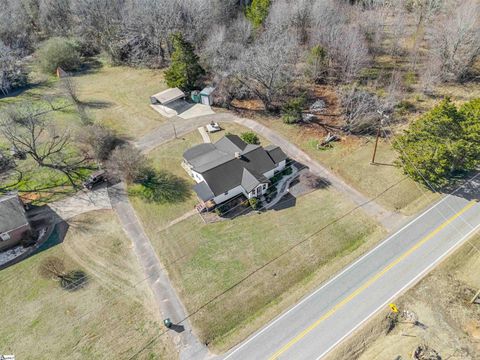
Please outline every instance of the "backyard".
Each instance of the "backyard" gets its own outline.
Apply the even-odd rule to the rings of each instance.
[[[131,250],[131,245],[123,233],[114,213],[110,211],[102,211],[79,216],[70,221],[67,235],[63,243],[45,249],[38,254],[0,272],[0,294],[2,301],[0,316],[2,323],[0,330],[0,348],[3,353],[13,354],[22,359],[108,359],[129,358],[142,348],[150,338],[157,337],[162,330],[159,315],[155,310],[154,301],[137,261]],[[53,256],[63,260],[66,270],[81,270],[86,273],[88,281],[86,286],[75,291],[68,291],[61,288],[58,281],[42,277],[39,271],[42,261]],[[140,359],[175,359],[175,351],[168,336],[162,336]],[[51,246],[57,241],[55,233],[51,240]]]

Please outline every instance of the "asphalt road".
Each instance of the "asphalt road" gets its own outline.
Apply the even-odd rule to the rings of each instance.
[[[387,307],[392,300],[417,281],[480,228],[480,203],[478,203],[480,188],[478,183],[474,183],[461,190],[462,194],[448,196],[399,230],[311,294],[225,355],[223,359],[235,360],[254,359],[320,359],[347,337],[378,311]]]

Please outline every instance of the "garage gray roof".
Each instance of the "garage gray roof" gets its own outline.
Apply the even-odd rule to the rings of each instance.
[[[19,199],[17,194],[11,194],[0,197],[0,233],[5,233],[25,225],[29,223],[26,217],[25,211],[21,202]]]
[[[247,144],[235,135],[227,135],[213,144],[204,144],[198,145],[188,150],[184,154],[184,158],[189,164],[193,166],[193,170],[202,174],[209,189],[213,195],[212,197],[222,194],[240,185],[248,192],[252,190],[261,183],[269,182],[263,174],[274,169],[281,160],[276,162],[264,148],[258,145]],[[276,159],[282,158],[283,153],[279,147],[272,147]],[[195,189],[200,198],[206,193],[204,185]]]
[[[160,102],[160,104],[164,105],[179,99],[185,97],[185,94],[178,88],[170,88],[151,96],[156,99]]]

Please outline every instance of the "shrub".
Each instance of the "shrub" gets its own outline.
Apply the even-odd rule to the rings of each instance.
[[[260,144],[260,142],[259,138],[254,132],[248,131],[249,132],[245,132],[241,133],[240,137],[244,142],[248,144],[252,144],[256,145]]]
[[[292,167],[291,166],[287,166],[283,171],[284,175],[291,175],[293,171]]]
[[[253,210],[256,210],[260,208],[261,204],[261,203],[259,199],[254,197],[249,199],[249,203]]]
[[[282,108],[282,116],[284,123],[289,124],[293,124],[298,122],[302,120],[302,112],[305,105],[306,101],[305,97],[301,96],[290,100],[286,102]]]
[[[38,51],[38,56],[40,68],[46,73],[53,74],[59,66],[66,71],[73,71],[78,70],[81,64],[80,58],[80,54],[75,43],[71,40],[64,38],[56,37],[48,40],[43,43]]]

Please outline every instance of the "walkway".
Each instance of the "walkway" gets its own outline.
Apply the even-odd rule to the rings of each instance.
[[[115,211],[126,233],[131,240],[134,246],[134,250],[139,261],[148,280],[148,283],[151,288],[160,312],[165,317],[169,317],[175,325],[181,322],[184,329],[182,332],[171,332],[175,342],[179,348],[180,355],[180,359],[202,359],[208,356],[208,351],[206,347],[200,343],[192,331],[190,323],[186,317],[186,312],[158,258],[154,249],[141,224],[136,215],[134,210],[129,201],[124,184],[120,183],[109,188],[109,192],[113,208]]]
[[[200,126],[198,129],[199,132],[203,139],[204,143],[211,143],[211,139],[210,139],[209,135],[205,129],[205,127],[204,126]]]

